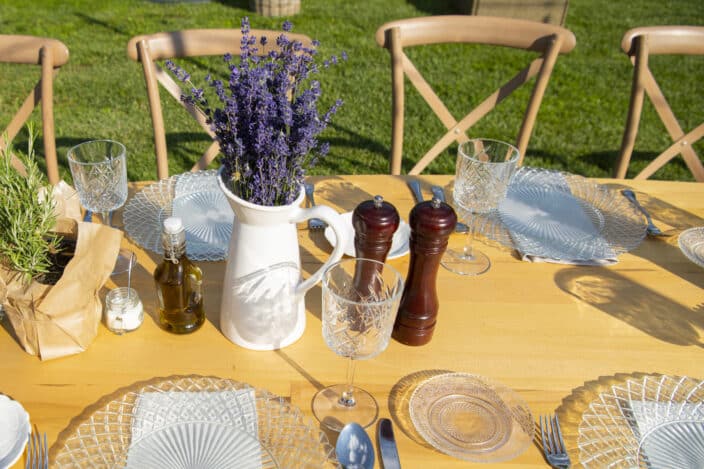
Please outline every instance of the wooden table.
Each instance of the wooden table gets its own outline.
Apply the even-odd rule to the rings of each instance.
[[[646,239],[637,249],[620,257],[618,264],[608,267],[582,267],[522,262],[510,250],[479,244],[492,260],[492,268],[480,277],[462,277],[440,269],[438,281],[440,312],[434,338],[428,345],[414,348],[392,341],[387,350],[375,359],[358,363],[356,383],[374,393],[381,405],[380,416],[393,418],[404,468],[438,468],[467,467],[467,463],[437,452],[422,441],[411,425],[407,407],[409,388],[436,369],[480,374],[511,387],[525,399],[535,416],[558,411],[574,463],[578,460],[576,437],[581,414],[594,394],[611,383],[637,373],[676,374],[704,378],[704,270],[687,259],[677,247],[677,236],[666,238]],[[92,346],[80,355],[44,362],[25,353],[6,330],[0,331],[0,391],[21,402],[40,431],[46,431],[51,445],[84,409],[119,388],[158,376],[198,374],[235,379],[286,397],[311,416],[310,400],[318,387],[344,381],[344,361],[326,347],[321,336],[319,285],[307,293],[308,324],[302,339],[290,346],[275,352],[253,352],[234,345],[219,332],[218,321],[223,262],[201,262],[205,277],[205,305],[208,321],[196,334],[173,336],[157,328],[154,317],[156,299],[151,274],[160,256],[144,251],[125,239],[124,244],[138,251],[139,267],[134,278],[149,315],[140,329],[123,336],[112,335],[102,324]],[[661,226],[680,229],[704,225],[704,184],[648,181],[644,182],[605,180],[609,185],[633,187]],[[317,199],[343,212],[380,193],[407,219],[413,202],[404,177],[378,176],[315,177]],[[301,225],[299,232],[304,276],[316,269],[331,250],[322,232],[310,232]],[[543,467],[547,466],[537,445],[531,445],[526,452],[503,466]],[[450,176],[419,176],[428,198],[430,184],[449,185]],[[389,261],[406,276],[409,257]],[[23,457],[15,467],[23,467]]]

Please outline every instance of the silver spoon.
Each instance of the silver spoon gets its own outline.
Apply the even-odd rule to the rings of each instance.
[[[635,194],[632,190],[627,189],[623,189],[621,192],[637,209],[643,213],[646,219],[647,223],[647,234],[651,236],[667,236],[667,234],[661,231],[653,222],[651,217],[649,213],[637,200]]]
[[[375,460],[373,444],[371,440],[362,426],[356,423],[352,422],[345,425],[339,434],[336,445],[336,455],[339,463],[346,469],[373,469]]]

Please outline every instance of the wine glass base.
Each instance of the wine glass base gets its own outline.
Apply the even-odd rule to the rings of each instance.
[[[364,428],[368,427],[374,423],[378,416],[378,405],[373,396],[368,392],[355,386],[353,387],[355,404],[351,406],[347,406],[340,403],[340,397],[347,388],[346,385],[339,384],[327,387],[317,392],[314,397],[312,403],[312,409],[315,416],[321,423],[324,426],[334,431],[340,432],[346,423],[355,422]]]
[[[441,265],[447,269],[457,274],[470,276],[482,274],[489,270],[491,263],[488,257],[483,253],[473,248],[471,255],[467,255],[461,250],[459,251],[448,249],[443,256],[441,260]]]

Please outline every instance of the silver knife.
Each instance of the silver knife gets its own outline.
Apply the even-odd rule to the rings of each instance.
[[[444,190],[439,186],[433,185],[431,188],[433,195],[441,201],[444,202],[446,201]],[[455,231],[459,233],[464,233],[468,232],[469,228],[467,224],[457,221]]]
[[[401,469],[400,461],[394,435],[391,421],[386,418],[381,418],[377,427],[378,445],[380,450],[382,463],[384,469]]]

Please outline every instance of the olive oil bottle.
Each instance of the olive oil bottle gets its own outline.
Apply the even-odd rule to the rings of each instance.
[[[161,328],[170,332],[180,334],[190,333],[196,330],[203,324],[205,317],[203,308],[202,287],[202,271],[186,257],[186,248],[185,233],[181,217],[170,217],[164,220],[162,235],[162,243],[164,250],[164,258],[154,271],[154,276],[159,306],[159,324]]]

